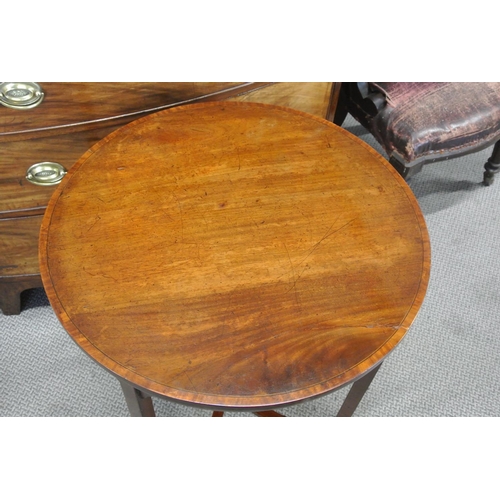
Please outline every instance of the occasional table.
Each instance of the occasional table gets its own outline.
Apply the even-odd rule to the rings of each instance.
[[[42,280],[53,309],[69,335],[92,358],[119,379],[132,416],[155,416],[151,396],[210,409],[217,417],[225,411],[246,411],[278,417],[278,408],[327,394],[348,384],[353,384],[338,415],[351,416],[383,360],[399,344],[416,316],[424,298],[430,271],[430,244],[425,222],[415,197],[403,179],[378,153],[352,134],[323,119],[279,106],[240,102],[215,102],[178,107],[150,115],[112,132],[81,157],[53,194],[42,222],[39,251]]]

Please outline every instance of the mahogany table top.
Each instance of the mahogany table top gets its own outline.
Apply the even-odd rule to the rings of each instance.
[[[254,103],[218,102],[177,107],[130,123],[96,144],[75,164],[52,197],[43,220],[40,241],[41,276],[50,301],[63,326],[82,349],[116,376],[161,397],[217,408],[254,409],[276,407],[324,394],[355,380],[379,364],[403,338],[421,306],[429,278],[430,250],[427,228],[416,199],[403,179],[378,153],[350,133],[321,118],[282,107]]]

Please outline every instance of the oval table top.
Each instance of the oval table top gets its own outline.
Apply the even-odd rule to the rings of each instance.
[[[65,329],[84,351],[116,376],[159,396],[215,408],[253,409],[277,407],[322,395],[360,378],[379,364],[404,336],[421,306],[429,279],[430,247],[425,221],[413,193],[388,162],[358,138],[326,120],[286,108],[255,103],[217,102],[179,107],[148,116],[124,126],[93,146],[72,168],[51,199],[43,221],[40,239],[40,261],[43,283],[52,306]]]

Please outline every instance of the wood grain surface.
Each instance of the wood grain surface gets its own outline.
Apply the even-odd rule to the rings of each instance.
[[[266,86],[266,83],[242,82],[40,82],[45,95],[43,101],[36,108],[25,110],[18,110],[0,107],[0,142],[12,140],[12,135],[22,134],[39,137],[60,133],[60,128],[73,129],[96,128],[96,123],[101,121],[104,127],[121,117],[131,122],[131,115],[140,116],[169,106],[192,100],[222,99]]]
[[[54,185],[41,186],[30,183],[26,178],[27,169],[34,164],[47,161],[59,163],[68,171],[82,154],[94,144],[119,127],[153,112],[192,102],[204,102],[230,99],[279,104],[330,119],[337,103],[339,83],[321,82],[122,82],[64,82],[60,83],[41,83],[46,96],[38,107],[26,110],[16,110],[0,105],[0,220],[36,216],[29,226],[29,231],[24,236],[18,232],[28,224],[19,222],[14,241],[10,241],[12,223],[0,225],[0,238],[9,251],[0,258],[4,261],[0,269],[0,278],[4,284],[0,287],[0,308],[5,315],[8,311],[18,311],[20,300],[19,293],[27,287],[40,286],[41,278],[26,280],[25,274],[19,274],[17,284],[10,270],[25,267],[25,236],[32,237],[31,248],[37,248],[40,217],[45,211],[48,201],[55,189]],[[32,275],[40,275],[36,250],[28,259],[32,266],[25,271]],[[12,308],[4,304],[15,304]],[[35,232],[33,223],[38,224]],[[10,232],[2,231],[8,227]]]
[[[324,119],[278,106],[241,102],[217,102],[179,107],[145,117],[114,132],[86,152],[56,190],[43,219],[39,247],[42,278],[51,304],[69,334],[93,359],[120,378],[152,394],[214,408],[269,409],[327,393],[353,381],[377,366],[403,338],[421,306],[429,278],[430,246],[424,219],[410,188],[382,157],[360,140]]]
[[[0,219],[0,234],[3,236],[0,239],[0,270],[2,277],[30,274],[34,274],[33,269],[38,270],[38,238],[42,219],[42,215],[33,217],[24,217],[12,219]],[[10,257],[15,254],[15,260]]]
[[[337,95],[332,92],[332,82],[265,82],[261,83],[243,82],[211,83],[89,83],[69,82],[41,84],[47,95],[39,107],[28,110],[16,110],[0,106],[0,143],[2,153],[0,157],[0,219],[43,214],[55,187],[34,185],[25,179],[27,170],[33,164],[48,161],[59,163],[68,170],[90,147],[117,128],[157,110],[180,105],[188,101],[233,100],[277,104],[324,117],[328,116],[331,108],[335,108],[337,100],[331,101]]]
[[[47,161],[57,162],[69,170],[80,156],[95,143],[117,128],[157,110],[179,105],[191,101],[221,100],[261,89],[274,86],[268,83],[234,82],[205,83],[201,82],[186,83],[182,82],[120,83],[57,82],[40,84],[46,96],[38,107],[26,110],[18,110],[0,106],[0,143],[2,153],[0,157],[0,219],[42,214],[55,187],[33,185],[25,179],[27,168],[34,164]]]

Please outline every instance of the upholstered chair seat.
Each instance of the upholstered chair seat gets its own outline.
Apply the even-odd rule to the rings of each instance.
[[[500,168],[500,83],[467,83],[451,82],[425,83],[407,82],[385,83],[342,83],[340,100],[335,122],[340,125],[348,112],[370,132],[387,153],[391,163],[405,178],[421,169],[424,164],[466,154],[480,150],[496,143],[491,157],[486,164],[483,178],[484,184],[492,184],[493,176]]]

